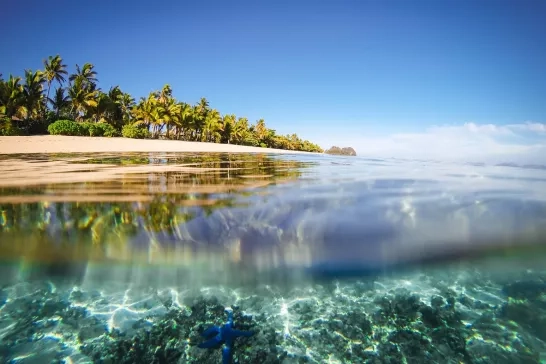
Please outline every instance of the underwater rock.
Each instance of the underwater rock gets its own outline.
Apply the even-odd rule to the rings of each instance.
[[[546,282],[540,279],[527,280],[510,283],[503,286],[503,292],[508,295],[508,300],[500,308],[499,316],[511,320],[528,329],[535,335],[542,340],[546,341]]]
[[[206,327],[209,322],[218,320],[223,314],[225,308],[219,304],[216,299],[195,299],[190,309],[190,314],[180,310],[171,310],[162,318],[153,324],[150,330],[141,330],[130,336],[126,336],[116,330],[82,346],[82,351],[95,361],[99,362],[110,360],[114,363],[149,363],[154,362],[167,363],[186,362],[190,363],[205,362],[220,362],[220,352],[197,349],[197,344],[202,341],[200,334]],[[253,319],[236,312],[235,317],[238,329],[245,329]],[[239,356],[236,350],[234,357]],[[236,349],[241,346],[237,342]],[[250,354],[246,353],[247,359]]]
[[[221,363],[221,351],[197,347],[203,340],[201,333],[209,327],[225,323],[225,310],[228,305],[232,306],[235,329],[255,332],[252,337],[238,339],[233,348],[233,363],[296,363],[328,361],[370,363],[539,363],[539,352],[545,351],[543,336],[543,295],[534,294],[537,284],[506,284],[503,290],[518,298],[498,296],[487,302],[487,296],[476,290],[464,290],[443,278],[441,284],[435,284],[433,276],[416,282],[434,287],[432,293],[410,284],[391,283],[387,288],[389,278],[381,278],[374,286],[358,281],[343,281],[289,288],[262,285],[254,289],[246,288],[232,291],[224,286],[173,294],[173,288],[153,293],[148,291],[108,293],[35,284],[3,288],[7,296],[0,312],[0,362],[9,362],[22,353],[31,351],[38,353],[31,359],[40,362],[58,362],[68,357],[73,361],[107,363]],[[114,311],[123,314],[129,307],[140,314],[112,327]],[[493,291],[500,292],[503,286],[497,284]],[[490,304],[498,300],[502,305]]]
[[[526,281],[519,281],[511,283],[504,285],[503,292],[509,297],[517,299],[521,299],[536,300],[542,295],[546,294],[546,282],[539,280],[528,280]]]
[[[4,289],[1,289],[0,292],[0,308],[2,308],[5,304],[7,300],[8,294]]]
[[[531,302],[519,302],[514,300],[510,300],[501,307],[500,316],[516,322],[522,326],[527,328],[539,338],[542,340],[546,341],[546,311],[535,304]]]

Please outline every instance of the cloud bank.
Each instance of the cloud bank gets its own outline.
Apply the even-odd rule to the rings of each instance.
[[[460,125],[447,125],[430,127],[422,132],[406,133],[396,133],[380,137],[359,137],[355,136],[339,138],[338,144],[345,146],[353,146],[357,152],[359,156],[389,158],[387,157],[436,160],[496,163],[507,162],[525,164],[539,164],[546,165],[546,124],[533,122],[506,125],[484,124],[476,124],[471,122]]]

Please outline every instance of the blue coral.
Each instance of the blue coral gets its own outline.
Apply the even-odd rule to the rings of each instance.
[[[222,326],[211,326],[200,335],[208,339],[197,346],[201,348],[217,348],[222,346],[222,364],[229,364],[232,362],[233,348],[234,341],[239,337],[250,337],[255,333],[251,331],[244,331],[233,329],[233,311],[229,309],[225,309],[228,315],[228,321]]]

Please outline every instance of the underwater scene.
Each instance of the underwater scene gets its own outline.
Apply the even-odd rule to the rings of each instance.
[[[0,156],[0,363],[529,363],[546,363],[546,167],[534,166],[446,163],[424,160],[379,159],[305,154],[125,153],[98,153],[90,154],[37,154]]]

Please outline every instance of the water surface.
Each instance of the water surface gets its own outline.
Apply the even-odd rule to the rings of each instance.
[[[544,358],[546,334],[545,234],[546,228],[546,169],[502,166],[310,155],[175,153],[92,154],[0,156],[0,208],[0,358],[15,362],[220,362],[220,351],[198,349],[199,334],[209,325],[225,322],[224,307],[234,307],[237,325],[257,332],[251,339],[241,339],[233,356],[240,362],[400,362],[537,363]]]

